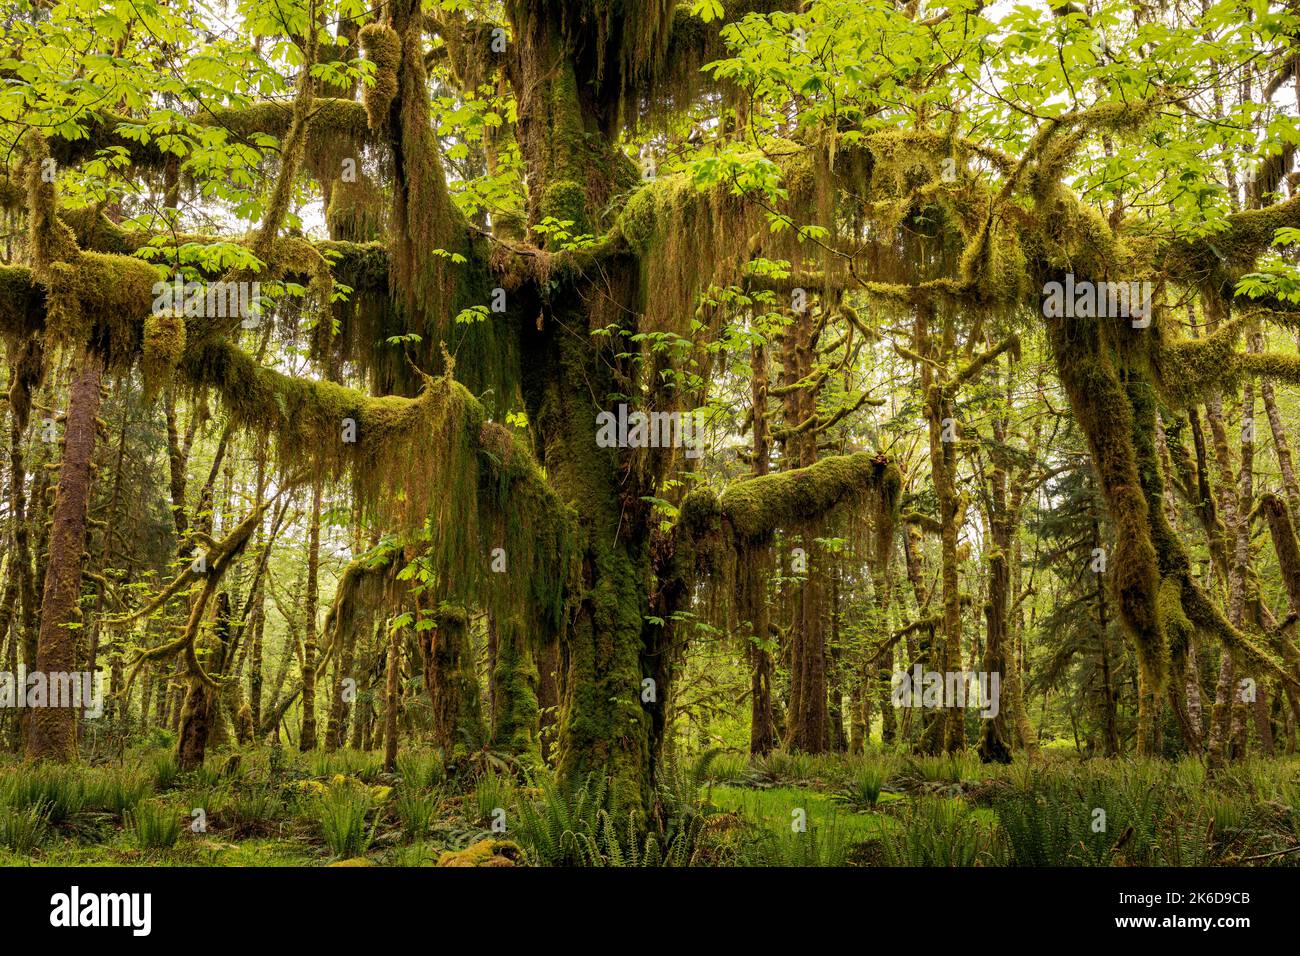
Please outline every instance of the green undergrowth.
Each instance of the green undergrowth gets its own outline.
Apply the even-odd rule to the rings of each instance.
[[[448,765],[440,751],[425,747],[404,749],[393,773],[385,773],[380,753],[348,751],[303,754],[273,746],[215,755],[199,770],[181,774],[163,743],[64,768],[0,758],[0,866],[517,866],[1077,866],[1300,865],[1300,759],[1247,760],[1211,777],[1196,760],[1083,760],[1052,751],[1033,762],[986,766],[968,755],[925,757],[878,751],[857,755],[715,753],[666,763],[649,818],[616,809],[607,782],[596,776],[564,783],[547,770],[489,758]]]

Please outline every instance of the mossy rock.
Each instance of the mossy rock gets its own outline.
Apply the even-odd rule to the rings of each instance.
[[[509,867],[523,864],[523,852],[517,844],[511,841],[500,841],[492,839],[484,839],[460,851],[447,851],[442,854],[437,865],[441,867]]]
[[[350,859],[341,860],[328,864],[328,867],[371,867],[375,866],[375,862],[363,857],[348,858]]]

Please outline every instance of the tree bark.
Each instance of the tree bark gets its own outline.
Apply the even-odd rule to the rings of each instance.
[[[37,651],[37,669],[52,683],[56,675],[71,675],[76,667],[76,630],[82,623],[79,607],[83,557],[87,539],[87,519],[92,478],[91,466],[96,440],[96,417],[99,409],[103,362],[97,354],[87,349],[78,356],[76,373],[69,396],[63,454],[48,555]],[[76,712],[72,706],[50,706],[35,708],[28,721],[27,757],[64,762],[76,760]]]
[[[315,675],[318,632],[318,611],[322,486],[319,479],[313,486],[309,532],[307,573],[305,603],[305,635],[303,647],[303,670],[302,725],[299,746],[301,751],[305,752],[316,749],[317,743],[315,707],[316,687]]]

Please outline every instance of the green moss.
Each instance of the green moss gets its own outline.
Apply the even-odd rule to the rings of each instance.
[[[1294,384],[1300,383],[1300,357],[1275,353],[1240,353],[1234,356],[1236,367],[1248,373]]]
[[[323,184],[332,182],[339,176],[342,158],[360,158],[364,147],[376,145],[379,140],[369,127],[366,106],[353,100],[328,97],[313,97],[303,128],[304,149],[303,162]],[[282,102],[264,101],[237,107],[216,107],[208,114],[197,116],[194,122],[217,126],[225,130],[228,138],[260,146],[266,136],[283,140],[289,131],[293,117],[292,105]]]
[[[45,164],[50,158],[48,143],[39,130],[31,129],[21,141],[27,187],[28,250],[33,268],[39,278],[43,278],[51,263],[76,261],[79,251],[72,231],[59,217],[55,183],[45,177]]]
[[[460,851],[446,851],[440,856],[437,866],[442,867],[490,867],[515,866],[523,862],[523,852],[515,842],[484,839]]]
[[[592,227],[587,212],[587,197],[585,189],[581,183],[570,180],[560,180],[549,184],[543,192],[538,208],[538,214],[542,218],[552,217],[558,221],[573,223],[567,230],[571,235],[581,235],[590,234]]]
[[[512,617],[498,622],[497,629],[496,661],[492,676],[493,689],[492,737],[495,748],[518,754],[539,754],[537,739],[539,709],[537,695],[539,676],[536,664],[529,648],[524,626],[520,618]]]
[[[0,335],[11,343],[43,328],[44,296],[31,269],[25,266],[0,265]]]
[[[362,243],[370,242],[383,238],[388,221],[387,208],[388,199],[375,181],[361,173],[351,182],[340,179],[333,183],[326,218],[331,235],[341,239]]]
[[[1161,625],[1173,662],[1179,662],[1184,658],[1194,634],[1194,627],[1183,609],[1181,581],[1171,576],[1163,579],[1160,586],[1158,601],[1158,611]]]
[[[97,206],[88,206],[78,209],[60,209],[60,218],[71,229],[80,247],[100,252],[127,255],[133,253],[138,247],[134,234],[114,223],[101,213]]]
[[[1102,337],[1102,325],[1096,320],[1075,320],[1046,323],[1060,378],[1087,440],[1106,504],[1115,528],[1115,553],[1108,564],[1113,570],[1111,584],[1125,632],[1134,645],[1140,664],[1158,687],[1167,662],[1167,649],[1156,606],[1161,575],[1150,525],[1150,500],[1160,510],[1161,500],[1147,488],[1159,475],[1149,467],[1140,472],[1137,440],[1145,450],[1153,443],[1154,407],[1149,397],[1139,389],[1130,394],[1140,402],[1136,410]]]
[[[1239,358],[1236,348],[1244,325],[1239,321],[1229,321],[1205,338],[1173,340],[1153,349],[1151,355],[1151,370],[1162,395],[1178,407],[1189,407],[1201,401],[1214,388],[1229,388],[1237,371]]]
[[[183,318],[173,312],[161,312],[150,316],[144,323],[140,366],[144,377],[146,395],[153,395],[169,383],[184,354],[186,342],[186,331]]]
[[[433,706],[433,735],[436,744],[448,754],[463,753],[484,739],[479,687],[472,646],[469,639],[467,616],[461,607],[444,603],[436,610],[426,658],[426,675]]]
[[[150,312],[157,273],[153,266],[141,260],[92,252],[80,253],[74,263],[58,262],[48,266],[46,336],[52,344],[91,345],[101,350],[111,363],[120,364],[131,361],[139,349],[141,323]]]
[[[851,455],[825,458],[811,466],[747,479],[728,488],[721,498],[721,509],[739,541],[756,541],[796,522],[819,517],[848,502],[868,500],[871,495],[880,497],[883,490],[892,489],[896,498],[899,478],[897,472],[883,456],[862,452]],[[884,504],[875,504],[876,511],[884,511]]]
[[[1178,280],[1230,298],[1232,285],[1240,275],[1251,268],[1261,254],[1269,248],[1278,228],[1300,226],[1300,197],[1293,198],[1263,209],[1242,211],[1228,216],[1226,228],[1205,238],[1174,243],[1165,250],[1163,266],[1167,273]]]
[[[360,30],[359,39],[366,56],[375,64],[374,82],[364,90],[364,102],[370,128],[378,130],[387,126],[391,106],[398,93],[397,73],[402,60],[402,41],[397,32],[385,23],[369,23]]]

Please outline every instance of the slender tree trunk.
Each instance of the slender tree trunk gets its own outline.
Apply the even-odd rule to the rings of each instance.
[[[398,720],[400,656],[399,629],[390,629],[387,650],[387,664],[385,688],[385,713],[384,736],[385,745],[384,772],[389,773],[395,772],[398,750]]]
[[[990,483],[992,552],[989,558],[988,600],[985,607],[986,635],[984,670],[988,675],[998,675],[999,682],[1008,669],[1006,648],[1007,638],[1008,596],[1010,584],[1008,560],[1010,548],[1010,516],[1007,512],[1007,474],[1002,466],[995,464]],[[1012,755],[1007,741],[1006,720],[998,698],[996,715],[983,717],[978,751],[982,762],[1011,763]]]
[[[1245,600],[1245,567],[1241,561],[1240,545],[1242,540],[1241,528],[1243,508],[1238,500],[1220,397],[1216,395],[1207,402],[1206,411],[1220,476],[1219,493],[1221,514],[1233,546],[1228,568],[1229,598],[1229,619],[1238,626],[1241,622]],[[1237,696],[1235,663],[1229,649],[1223,648],[1216,688],[1216,697],[1207,745],[1207,765],[1212,770],[1221,769],[1229,759],[1232,736],[1233,711]],[[1248,529],[1245,536],[1248,547]]]
[[[760,577],[759,568],[750,566],[747,572],[755,577],[746,583],[742,613],[750,623],[752,635],[746,646],[746,657],[749,664],[751,716],[750,751],[752,755],[767,754],[777,745],[777,735],[773,712],[773,661],[767,648],[770,640],[770,615],[765,578]],[[767,409],[768,393],[768,359],[766,347],[762,342],[755,342],[751,349],[753,422],[752,468],[756,477],[769,473],[770,445]],[[771,567],[770,555],[764,554],[763,568]]]
[[[57,675],[70,675],[76,668],[76,628],[82,623],[79,608],[83,557],[87,538],[87,520],[92,477],[91,467],[95,444],[103,364],[99,356],[88,350],[80,354],[68,404],[63,455],[48,554],[37,653],[37,668],[50,682]],[[76,759],[76,713],[72,706],[49,706],[37,708],[29,717],[27,757],[65,762]]]
[[[355,677],[353,673],[355,660],[356,628],[348,625],[340,636],[343,645],[340,649],[326,735],[326,749],[331,752],[347,743],[347,726],[351,709],[350,694],[345,693],[346,687],[345,681],[351,680],[355,690]]]
[[[318,480],[313,486],[308,548],[307,578],[305,601],[305,636],[303,648],[303,670],[302,724],[299,747],[304,752],[314,750],[317,745],[315,706],[316,687],[315,676],[317,646],[320,545],[320,533],[322,494],[322,483]]]

